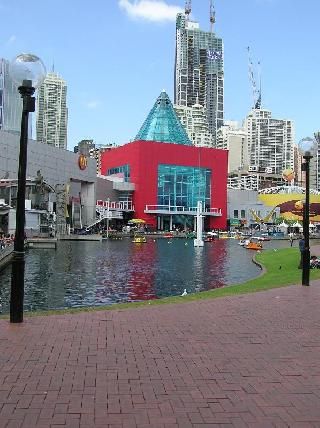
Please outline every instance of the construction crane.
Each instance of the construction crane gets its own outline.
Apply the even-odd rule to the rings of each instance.
[[[192,8],[191,4],[191,0],[186,0],[185,3],[185,9],[186,21],[189,21],[189,17],[191,13]]]
[[[215,17],[215,11],[214,7],[213,2],[214,1],[210,0],[210,32],[213,32],[213,28],[216,20]]]
[[[261,107],[261,82],[260,69],[259,72],[259,89],[255,78],[254,72],[253,65],[252,57],[251,59],[250,47],[248,45],[247,49],[248,53],[248,61],[249,79],[251,83],[252,87],[253,101],[253,108],[256,109],[260,109]],[[258,66],[260,66],[260,62],[258,62]]]

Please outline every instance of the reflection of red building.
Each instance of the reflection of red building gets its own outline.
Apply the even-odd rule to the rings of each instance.
[[[170,203],[159,204],[158,185],[158,179],[159,165],[168,165],[199,168],[211,171],[210,207],[207,203],[206,222],[208,228],[214,228],[225,229],[227,213],[227,166],[228,152],[216,149],[150,141],[134,141],[102,155],[101,162],[101,172],[106,175],[120,171],[126,167],[127,180],[135,184],[135,190],[133,194],[133,202],[135,209],[135,217],[145,219],[147,223],[157,226],[157,217],[175,215],[195,216],[194,212],[188,211],[188,205],[183,212],[179,211],[182,204],[178,203]],[[193,209],[197,203],[193,203]]]
[[[144,219],[147,223],[156,227],[161,230],[172,230],[176,225],[185,229],[194,229],[194,222],[198,201],[202,202],[205,229],[214,228],[225,229],[227,213],[227,172],[228,152],[211,148],[193,146],[184,128],[176,115],[168,95],[163,91],[158,98],[136,137],[135,141],[114,149],[101,155],[101,173],[105,175],[121,175],[126,181],[134,184],[133,202],[135,209],[135,217]]]

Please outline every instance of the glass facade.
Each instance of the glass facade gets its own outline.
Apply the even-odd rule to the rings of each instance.
[[[120,176],[118,177],[123,176],[125,182],[130,182],[130,168],[128,164],[125,165],[108,169],[106,175],[112,175],[117,174]]]
[[[20,133],[21,121],[22,108],[22,104],[21,97],[13,81],[10,76],[9,71],[9,61],[0,58],[0,129],[7,131]]]
[[[160,95],[157,100],[142,126],[135,138],[135,140],[153,141],[186,145],[193,145],[189,138],[174,109],[172,104],[167,94],[163,91]]]
[[[211,194],[211,169],[184,166],[160,164],[158,167],[158,205],[181,207],[188,209],[192,208],[195,209],[198,201],[202,201],[204,207],[208,209],[210,208]]]

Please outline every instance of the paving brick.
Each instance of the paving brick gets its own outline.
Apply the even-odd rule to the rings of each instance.
[[[1,360],[0,365],[0,428],[51,428],[55,427],[86,428],[95,427],[147,428],[232,427],[284,427],[295,428],[320,427],[320,361],[318,356],[320,347],[320,281],[316,280],[308,287],[294,286],[241,296],[155,307],[27,318],[23,324],[12,326],[5,320],[0,320]]]

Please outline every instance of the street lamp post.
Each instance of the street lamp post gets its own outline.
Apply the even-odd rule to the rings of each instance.
[[[18,173],[16,215],[16,225],[12,265],[11,286],[10,313],[10,323],[21,323],[23,319],[24,283],[25,259],[25,251],[24,247],[25,233],[25,200],[27,159],[28,127],[29,112],[35,112],[35,99],[32,95],[35,93],[35,88],[41,84],[45,75],[45,68],[42,62],[37,56],[30,54],[20,54],[14,59],[10,65],[10,73],[12,78],[17,85],[23,101],[21,124]]]
[[[313,157],[313,153],[315,142],[313,138],[307,137],[302,139],[299,143],[299,149],[305,161],[302,165],[302,169],[305,173],[305,203],[303,209],[303,224],[304,246],[302,254],[302,285],[306,286],[310,286],[310,251],[309,228],[310,206],[310,161]]]

